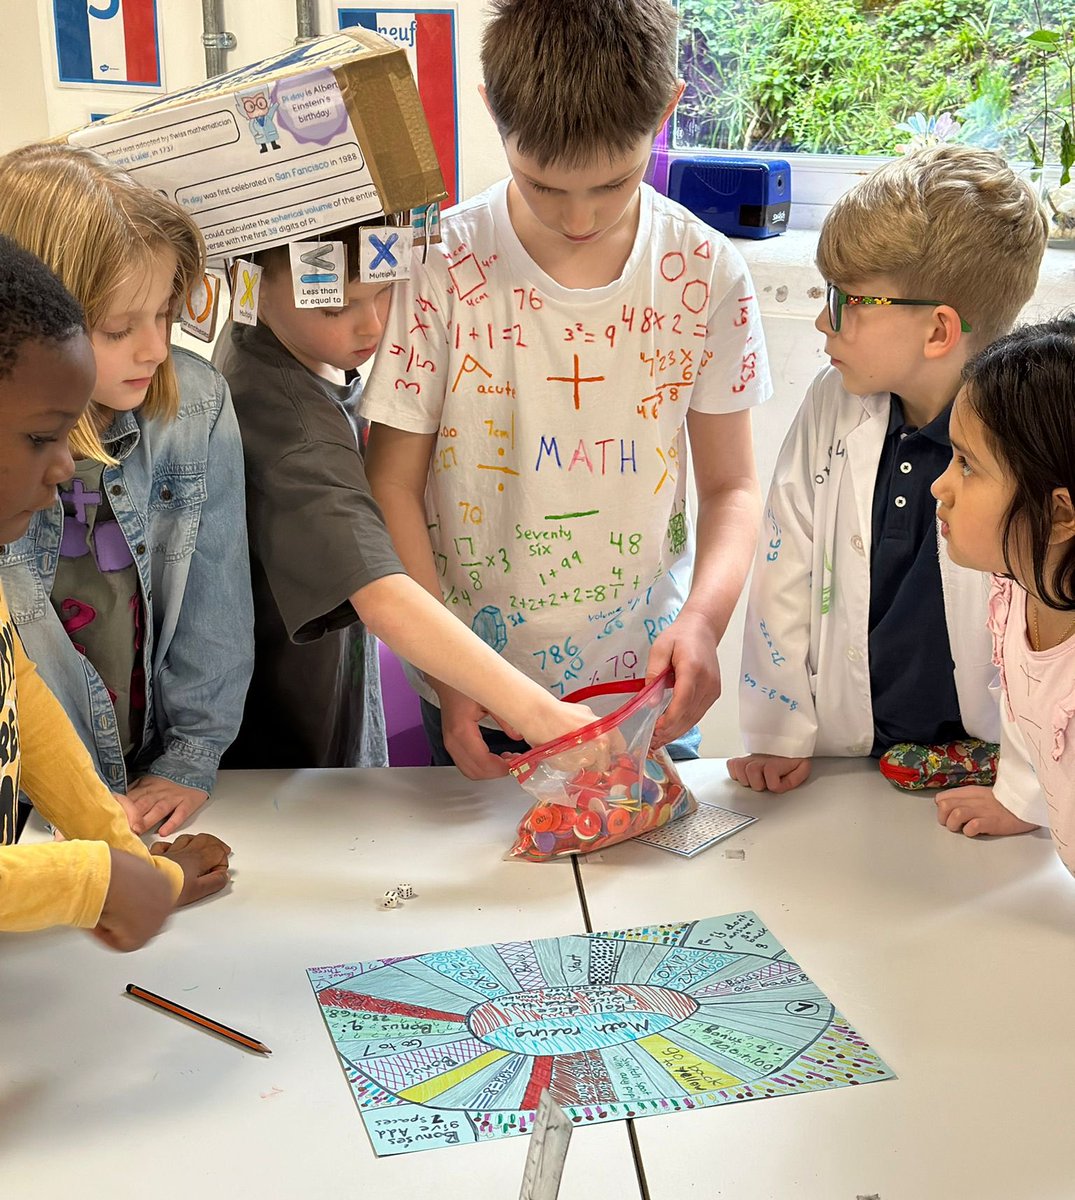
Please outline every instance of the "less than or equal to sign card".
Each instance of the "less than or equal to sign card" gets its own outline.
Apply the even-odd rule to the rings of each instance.
[[[755,821],[755,817],[742,814],[716,806],[699,802],[697,812],[651,832],[638,836],[637,841],[686,857],[693,857]]]

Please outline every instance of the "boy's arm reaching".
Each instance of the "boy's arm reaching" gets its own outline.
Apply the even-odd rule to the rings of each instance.
[[[427,524],[424,496],[436,434],[414,433],[374,422],[370,425],[365,460],[366,476],[372,493],[380,508],[396,551],[410,576],[439,600],[441,595]]]
[[[484,642],[408,575],[396,574],[376,580],[354,594],[351,599],[364,624],[376,636],[419,669],[467,696],[534,746],[571,733],[596,719],[584,705],[566,704],[552,696],[541,685],[523,675]]]
[[[370,427],[365,463],[370,488],[379,506],[397,552],[410,577],[440,603],[442,596],[428,531],[424,497],[436,434],[414,433],[374,422]],[[466,694],[447,685],[442,679],[426,673],[440,701],[445,747],[458,767],[469,778],[492,778],[506,775],[507,764],[489,750],[480,733],[479,720],[490,711]]]
[[[722,690],[716,651],[742,589],[756,544],[760,499],[754,460],[749,409],[719,415],[692,411],[686,416],[698,498],[696,553],[691,590],[676,620],[651,645],[646,678],[655,678],[671,663],[675,671],[675,688],[669,707],[658,722],[653,743],[662,744],[680,737],[696,723],[720,696]]]
[[[439,258],[441,247],[434,247],[426,264],[415,254],[410,279],[395,286],[381,350],[363,395],[361,410],[371,421],[366,460],[367,477],[401,561],[411,578],[440,603],[442,596],[427,527],[424,497],[444,399],[444,381],[448,360],[447,314],[452,310],[440,284],[447,283],[446,266]],[[499,777],[507,773],[507,764],[487,749],[478,722],[489,710],[429,672],[425,673],[440,702],[443,741],[454,762],[470,779]],[[416,379],[405,366],[415,355],[402,355],[403,346],[421,350],[418,360],[424,364]]]

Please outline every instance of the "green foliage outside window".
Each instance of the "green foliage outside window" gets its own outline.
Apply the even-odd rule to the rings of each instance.
[[[897,126],[917,113],[951,113],[963,123],[957,139],[1000,149],[1014,159],[1028,158],[1028,139],[1041,145],[1045,102],[1066,109],[1072,100],[1070,70],[1061,54],[1044,55],[1028,34],[1041,28],[1064,29],[1063,13],[1071,23],[1072,0],[993,0],[985,6],[978,0],[679,0],[681,27],[680,71],[688,86],[677,113],[673,138],[676,147],[771,150],[781,152],[891,154],[908,138]],[[1056,164],[1061,158],[1062,124],[1050,119],[1046,160]]]

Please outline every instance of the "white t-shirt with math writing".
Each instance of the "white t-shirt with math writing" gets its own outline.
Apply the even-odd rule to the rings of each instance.
[[[412,432],[437,435],[427,493],[430,534],[445,602],[455,614],[519,669],[561,696],[582,686],[644,675],[651,644],[678,614],[689,589],[693,556],[692,520],[687,508],[686,411],[726,414],[764,401],[771,391],[758,306],[744,261],[730,243],[683,208],[643,184],[638,233],[621,278],[592,291],[565,288],[539,269],[519,242],[508,215],[506,180],[444,216],[441,244],[429,248],[425,264],[416,250],[412,280],[396,285],[389,320],[360,409],[369,420]]]

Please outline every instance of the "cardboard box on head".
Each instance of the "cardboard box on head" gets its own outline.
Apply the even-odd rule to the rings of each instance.
[[[253,64],[137,106],[68,135],[67,141],[94,149],[130,172],[138,181],[181,203],[201,228],[211,258],[221,258],[311,237],[330,229],[416,208],[445,198],[447,194],[405,51],[369,30],[354,28],[298,46]]]

